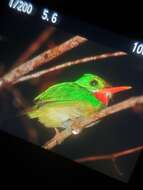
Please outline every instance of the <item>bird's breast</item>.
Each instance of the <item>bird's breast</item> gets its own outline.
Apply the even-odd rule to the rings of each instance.
[[[94,112],[94,108],[90,105],[85,102],[68,102],[64,103],[64,102],[62,103],[51,103],[47,105],[43,106],[38,110],[39,114],[38,118],[40,122],[44,124],[47,127],[53,128],[57,128],[59,127],[63,128],[67,127],[68,124],[72,124],[72,122],[67,122],[69,121],[73,121],[81,117],[81,118],[85,118],[89,116]],[[66,126],[65,124],[66,122]]]

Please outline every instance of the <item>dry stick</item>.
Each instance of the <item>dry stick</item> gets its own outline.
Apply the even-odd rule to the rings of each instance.
[[[120,169],[116,162],[116,158],[113,157],[112,160],[113,165],[115,170],[119,176],[122,176],[123,174],[120,170]]]
[[[133,97],[116,104],[111,106],[107,108],[106,108],[98,113],[94,113],[92,116],[87,119],[79,122],[76,121],[73,125],[72,128],[77,129],[83,129],[87,126],[92,124],[92,125],[96,124],[97,120],[103,119],[104,118],[108,116],[123,110],[125,110],[134,106],[137,104],[143,104],[143,95],[141,96]],[[72,131],[68,130],[70,129],[66,129],[62,131],[62,132],[55,136],[50,140],[43,145],[43,148],[47,149],[51,149],[55,147],[57,145],[62,142],[66,139],[72,135]]]
[[[20,65],[12,70],[7,74],[0,80],[0,88],[4,87],[7,83],[7,85],[11,85],[14,84],[15,81],[24,75],[28,73],[38,67],[60,56],[70,50],[74,48],[87,41],[87,39],[79,36],[76,36],[57,46],[52,49],[46,51],[37,56],[31,60],[28,61]]]
[[[142,150],[143,150],[143,145],[141,146],[140,146],[132,148],[122,151],[110,154],[105,155],[93,156],[81,158],[74,160],[81,163],[83,162],[87,162],[101,160],[111,160],[116,159],[120,157],[126,156],[130,154],[132,154],[136,152],[138,152]]]
[[[81,64],[91,61],[94,61],[107,58],[112,57],[117,57],[127,55],[125,52],[119,51],[120,52],[106,53],[99,55],[87,57],[79,59],[74,61],[71,61],[55,66],[48,69],[43,70],[35,73],[24,76],[15,81],[15,83],[17,83],[25,81],[32,79],[37,78],[41,76],[49,73],[52,72],[65,68],[70,67],[74,65]]]
[[[51,27],[48,26],[38,37],[35,41],[34,39],[34,42],[31,44],[30,45],[20,56],[16,61],[14,65],[15,66],[20,63],[22,63],[26,61],[33,53],[37,51],[46,40],[50,38],[53,33],[55,32],[55,28],[51,26]]]

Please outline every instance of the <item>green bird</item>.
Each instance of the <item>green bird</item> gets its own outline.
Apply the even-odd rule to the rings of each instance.
[[[93,74],[84,74],[78,79],[72,82],[65,82],[54,85],[50,87],[46,90],[34,98],[35,104],[32,108],[32,110],[27,112],[28,117],[32,119],[36,119],[46,127],[49,128],[54,128],[58,133],[58,129],[64,129],[68,127],[74,134],[78,134],[81,130],[70,128],[76,119],[85,119],[89,117],[92,113],[98,112],[108,106],[109,101],[112,97],[113,94],[132,88],[129,86],[111,87],[105,80],[98,76]]]

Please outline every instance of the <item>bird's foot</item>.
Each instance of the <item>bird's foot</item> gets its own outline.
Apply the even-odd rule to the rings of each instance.
[[[73,124],[72,129],[72,134],[75,135],[76,135],[80,134],[83,129],[79,127],[81,126],[80,125],[81,119],[77,119]]]
[[[79,119],[78,119],[75,121],[74,121],[70,119],[68,119],[68,120],[64,122],[63,127],[67,129],[69,129],[67,130],[71,133],[72,131],[72,134],[77,135],[81,132],[81,128],[80,130],[77,126],[79,126]]]
[[[57,128],[53,128],[55,129],[55,138],[54,136],[55,140],[56,138],[57,144],[61,144],[62,142],[61,134]]]
[[[55,136],[60,134],[59,130],[56,128],[54,128],[55,132]]]
[[[77,135],[80,134],[81,130],[82,129],[72,129],[72,133],[73,135]]]

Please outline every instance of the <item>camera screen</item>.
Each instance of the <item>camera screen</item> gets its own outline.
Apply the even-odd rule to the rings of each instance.
[[[68,18],[62,16],[58,13],[42,7],[35,8],[33,4],[23,1],[13,1],[11,0],[0,17],[1,26],[0,33],[0,129],[22,139],[63,156],[112,177],[125,182],[129,181],[134,169],[139,155],[143,147],[143,87],[143,65],[142,61],[143,51],[143,45],[136,41],[132,43],[128,51],[125,51],[124,39],[116,37],[120,41],[116,42],[110,35],[110,41],[106,32],[100,33],[93,29],[94,40],[88,33],[89,25],[83,29],[83,36],[79,31],[80,25],[74,24],[74,18],[70,24],[72,30],[65,25],[68,23]],[[62,23],[66,20],[65,24],[61,27]]]

